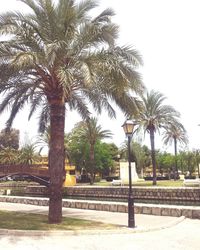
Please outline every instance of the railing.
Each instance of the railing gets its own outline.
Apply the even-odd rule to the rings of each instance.
[[[32,165],[24,164],[9,164],[11,165],[5,164],[0,164],[0,176],[10,175],[17,174],[31,174],[43,177],[49,177],[49,173],[48,166],[47,164],[30,164]]]

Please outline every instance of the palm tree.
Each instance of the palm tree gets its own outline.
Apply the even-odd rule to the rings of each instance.
[[[33,164],[38,161],[39,163],[40,158],[41,158],[39,154],[35,152],[36,148],[36,144],[31,143],[29,144],[25,144],[21,149],[19,153],[19,161],[20,163],[29,164]]]
[[[38,136],[35,144],[40,147],[39,152],[40,154],[41,152],[42,151],[44,147],[49,147],[50,143],[50,126],[46,126],[45,130],[44,132],[39,134],[39,136]]]
[[[7,147],[0,150],[0,164],[14,164],[18,162],[18,157],[19,155],[18,150],[15,149],[11,147]]]
[[[179,121],[175,121],[173,124],[169,124],[169,125],[165,127],[165,132],[164,130],[163,138],[164,144],[168,144],[171,145],[173,141],[174,145],[175,163],[175,167],[173,172],[174,176],[174,180],[176,180],[178,172],[177,165],[177,142],[178,142],[183,145],[187,145],[188,143],[188,138],[186,134],[186,131],[184,127]]]
[[[45,125],[45,131],[41,133],[40,134],[37,138],[36,143],[35,141],[36,146],[40,146],[39,153],[40,154],[44,147],[48,147],[49,149],[50,141],[50,126]],[[64,145],[65,159],[70,160],[70,158],[68,150],[68,134],[65,134],[64,137]]]
[[[50,121],[50,138],[49,161],[50,180],[49,195],[49,223],[60,223],[62,219],[62,182],[64,171],[64,139],[65,109],[77,110],[83,118],[89,117],[90,113],[88,103],[92,104],[94,110],[100,113],[103,109],[107,110],[110,117],[116,117],[112,102],[116,103],[126,115],[132,112],[138,113],[139,101],[134,96],[143,92],[144,88],[136,68],[141,64],[141,56],[129,46],[118,47],[115,42],[118,35],[118,27],[110,21],[114,13],[112,9],[106,9],[96,17],[89,16],[89,11],[98,6],[96,0],[84,0],[80,2],[73,0],[58,0],[55,5],[54,0],[19,0],[30,8],[31,12],[26,14],[19,12],[9,12],[0,15],[0,33],[5,35],[6,39],[0,42],[0,93],[4,93],[4,98],[0,106],[0,113],[10,107],[10,116],[7,122],[7,127],[11,127],[13,121],[16,115],[26,104],[30,103],[29,119],[38,108],[40,114],[39,125],[40,131],[44,131],[46,122]]]
[[[98,123],[97,118],[93,117],[89,118],[86,121],[80,122],[78,126],[80,127],[79,133],[79,138],[89,143],[89,158],[90,164],[89,162],[90,168],[89,166],[91,177],[91,184],[93,184],[94,180],[94,175],[95,155],[95,146],[97,142],[98,141],[106,138],[110,138],[112,135],[112,133],[108,130],[102,130],[102,128],[101,126],[96,123]]]
[[[172,106],[163,104],[163,103],[166,98],[164,95],[158,92],[152,90],[152,91],[148,92],[145,97],[144,95],[142,98],[143,104],[143,110],[140,114],[138,118],[138,120],[139,128],[143,128],[145,132],[147,131],[150,135],[151,150],[151,154],[153,169],[153,185],[156,185],[156,168],[155,147],[155,139],[154,139],[156,131],[160,131],[160,128],[164,128],[169,125],[174,123],[176,120],[180,115],[179,114]]]

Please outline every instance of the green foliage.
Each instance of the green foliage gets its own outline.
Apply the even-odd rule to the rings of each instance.
[[[111,171],[113,170],[114,166],[114,162],[112,154],[112,148],[109,144],[98,141],[95,146],[95,166],[96,172],[98,172],[105,176],[108,176]]]
[[[16,150],[12,148],[4,148],[0,150],[0,163],[3,164],[18,164],[22,163],[27,164],[33,164],[38,161],[39,161],[41,157],[40,156],[37,152],[36,154],[36,145],[34,144],[25,144],[20,150]]]
[[[170,153],[164,152],[165,153],[159,152],[157,152],[157,161],[160,171],[166,173],[172,171],[173,167],[175,164],[175,160],[177,160],[177,167],[179,171],[183,174],[188,175],[195,175],[199,174],[198,172],[198,168],[200,161],[200,155],[198,150],[195,150],[191,151],[180,151],[180,153],[175,156]]]
[[[146,166],[147,167],[151,165],[151,155],[150,151],[147,146],[143,145],[140,144],[140,143],[132,141],[131,144],[131,156],[130,154],[131,161],[136,162],[137,173],[141,173],[143,169],[144,171]],[[127,142],[123,144],[120,149],[120,158],[127,160],[128,160],[128,156],[127,155],[128,151],[128,147]]]
[[[24,145],[21,149],[19,153],[19,163],[29,164],[33,164],[38,161],[39,161],[41,157],[40,156],[39,154],[35,152],[36,148],[36,145],[34,144],[28,144]]]
[[[4,148],[0,150],[0,163],[3,164],[13,164],[18,163],[19,159],[19,151],[12,148],[7,147],[9,148]]]
[[[1,130],[0,135],[0,149],[7,148],[12,148],[16,150],[19,148],[19,130],[15,129],[9,129],[11,130],[6,129],[2,129],[4,130]]]
[[[162,153],[161,152],[157,152],[156,159],[157,159],[158,167],[161,173],[166,172],[164,173],[169,173],[172,169],[175,163],[175,157],[171,154],[166,152]]]
[[[181,151],[179,156],[178,158],[178,162],[181,170],[187,175],[195,175],[198,168],[199,158],[199,152],[196,150],[192,150],[194,151]]]
[[[132,142],[131,146],[131,150],[133,154],[135,157],[136,163],[137,173],[142,173],[140,172],[146,168],[144,167],[146,167],[150,166],[151,162],[151,158],[150,151],[147,146],[142,146],[142,145],[136,142]]]
[[[81,122],[76,125],[70,134],[68,134],[68,143],[70,158],[73,163],[80,169],[85,168],[88,173],[95,173],[99,172],[105,174],[109,172],[114,166],[114,160],[117,156],[118,150],[116,146],[112,143],[110,144],[102,142],[101,140],[110,136],[110,132],[106,130],[102,130],[101,126],[97,125],[97,120],[92,118],[92,125],[88,127],[88,122]],[[94,155],[92,155],[92,166],[91,163],[91,143],[94,148]]]

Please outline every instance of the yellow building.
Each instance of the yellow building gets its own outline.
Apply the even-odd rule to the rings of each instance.
[[[68,160],[66,160],[65,163],[65,169],[66,173],[65,180],[63,183],[63,187],[72,186],[76,185],[76,168],[75,166],[70,164]],[[48,157],[46,156],[42,156],[40,162],[36,162],[39,164],[43,164],[47,166],[48,166]]]

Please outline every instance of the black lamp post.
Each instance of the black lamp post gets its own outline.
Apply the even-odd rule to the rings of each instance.
[[[133,228],[135,227],[135,221],[134,204],[134,199],[132,189],[132,180],[131,167],[130,150],[130,144],[134,128],[135,124],[136,125],[133,121],[129,120],[127,120],[122,126],[126,135],[128,138],[128,160],[129,178],[129,185],[128,202],[128,227]]]

